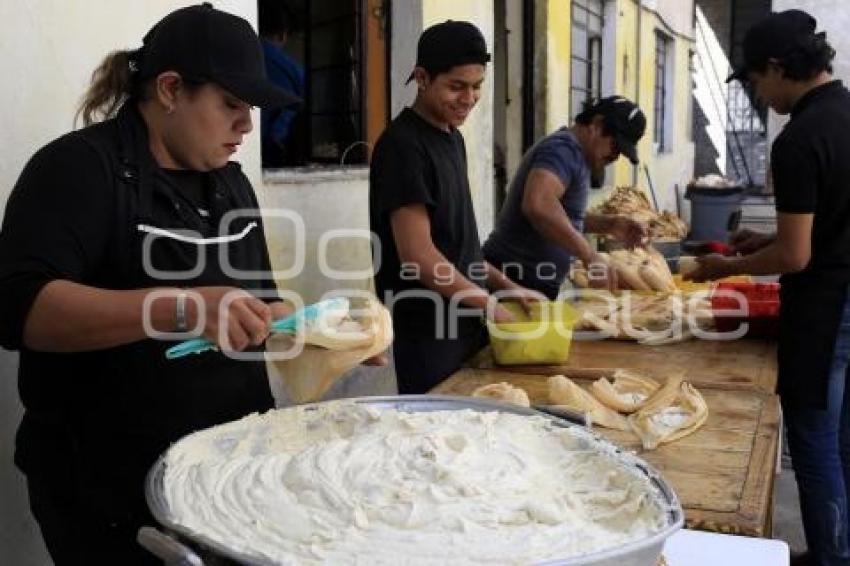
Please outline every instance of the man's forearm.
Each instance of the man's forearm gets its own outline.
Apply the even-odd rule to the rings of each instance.
[[[549,241],[568,251],[572,255],[588,264],[595,252],[583,235],[573,227],[566,215],[553,211],[536,215],[530,219],[531,223],[540,234]]]
[[[789,273],[799,271],[800,267],[791,263],[786,252],[779,245],[776,240],[761,249],[749,255],[733,258],[728,261],[728,275],[748,274],[755,275],[767,275]]]
[[[447,299],[451,299],[459,294],[463,297],[460,302],[467,306],[485,309],[490,294],[484,289],[473,283],[465,276],[441,253],[434,246],[419,251],[414,257],[410,257],[405,263],[413,263],[417,268],[420,282],[427,288],[436,292]],[[489,271],[486,275],[489,279]]]
[[[584,228],[585,232],[596,234],[608,234],[612,228],[613,222],[613,217],[609,215],[590,213],[586,213],[584,221]]]
[[[487,280],[488,288],[495,290],[501,290],[510,289],[518,286],[500,270],[488,262],[485,262],[485,267],[487,271]]]

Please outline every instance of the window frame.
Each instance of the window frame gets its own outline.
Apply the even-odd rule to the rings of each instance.
[[[674,104],[673,93],[675,43],[671,35],[659,29],[655,29],[653,108],[653,146],[656,154],[669,153],[673,151],[674,134],[673,129]]]
[[[304,24],[297,40],[302,54],[301,61],[304,71],[304,85],[302,126],[294,143],[303,149],[303,158],[280,170],[355,168],[367,167],[372,147],[389,120],[389,44],[390,0],[351,0],[340,2],[341,12],[326,16],[313,0],[302,0],[299,5]],[[351,43],[343,46],[327,60],[317,64],[315,52],[322,33],[334,33],[333,26],[351,26],[344,32],[353,34]],[[316,93],[322,78],[328,84],[344,84],[347,92],[334,95],[323,103]],[[263,170],[279,169],[261,164]],[[323,134],[327,136],[326,140],[317,139]],[[317,122],[326,121],[317,128]],[[317,146],[317,140],[325,145]],[[323,152],[322,148],[333,151]]]
[[[570,110],[573,118],[582,108],[581,104],[601,97],[603,52],[603,31],[605,23],[604,10],[605,0],[572,0],[571,5],[571,35],[576,33],[576,29],[583,30],[586,35],[586,40],[583,53],[577,54],[573,43],[570,60],[571,67],[570,76]],[[576,64],[586,65],[581,84],[575,82],[575,68]],[[598,30],[592,31],[590,24],[591,18],[598,18]]]

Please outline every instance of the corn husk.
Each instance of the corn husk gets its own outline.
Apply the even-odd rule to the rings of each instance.
[[[679,240],[685,237],[688,231],[688,226],[674,214],[668,211],[656,212],[650,203],[645,193],[636,187],[621,186],[615,188],[606,201],[593,210],[600,214],[623,215],[647,225],[649,238],[653,240]]]
[[[626,431],[631,430],[627,419],[612,409],[602,404],[592,395],[563,375],[555,375],[548,378],[549,396],[551,403],[557,406],[562,406],[583,413],[591,424],[597,424],[603,427]]]
[[[587,270],[583,268],[577,268],[572,271],[571,277],[573,282],[576,287],[583,288],[589,288],[589,280]]]
[[[670,334],[652,335],[638,340],[638,344],[646,346],[661,346],[679,343],[687,341],[694,337],[693,331],[684,328],[680,333],[671,335]]]
[[[623,413],[633,413],[642,407],[660,387],[657,381],[651,378],[632,371],[617,369],[611,378],[600,378],[591,385],[591,393],[603,404],[610,408]]]
[[[392,318],[389,311],[375,298],[365,299],[364,305],[359,311],[357,322],[360,328],[352,331],[364,333],[352,341],[339,337],[325,337],[326,341],[338,349],[333,349],[312,345],[306,340],[307,336],[292,337],[284,334],[273,334],[266,343],[270,361],[279,375],[288,398],[294,403],[303,403],[317,401],[326,393],[341,376],[367,359],[385,351],[392,342],[393,336]],[[274,359],[274,353],[289,351],[296,340],[307,343],[299,355],[290,359]],[[369,340],[360,340],[368,334]]]
[[[701,394],[690,384],[683,381],[681,376],[672,376],[644,405],[639,411],[628,417],[628,421],[632,429],[639,437],[645,449],[654,449],[661,444],[671,442],[694,432],[704,423],[708,415],[708,408]]]
[[[574,304],[579,316],[575,329],[585,331],[600,331],[613,338],[637,340],[640,344],[657,346],[681,342],[693,338],[694,334],[691,325],[691,318],[699,328],[710,328],[715,323],[709,299],[695,297],[691,294],[649,294],[629,292],[624,292],[618,295],[607,294],[586,296]]]
[[[510,403],[521,406],[530,407],[531,403],[525,390],[514,386],[506,382],[501,382],[481,386],[475,389],[472,394],[473,397],[485,398]]]
[[[611,267],[614,269],[617,276],[618,285],[623,288],[648,291],[652,289],[648,283],[644,281],[640,274],[640,268],[643,262],[643,258],[634,253],[627,250],[622,249],[613,251],[610,254]]]
[[[654,247],[650,246],[646,248],[636,248],[632,250],[621,249],[615,250],[607,254],[599,254],[609,262],[609,268],[614,271],[620,288],[644,291],[655,291],[667,293],[671,293],[677,290],[673,276],[663,256]],[[573,282],[577,287],[584,288],[588,287],[586,266],[579,260],[571,273]]]

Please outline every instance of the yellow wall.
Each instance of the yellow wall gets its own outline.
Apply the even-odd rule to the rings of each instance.
[[[548,0],[546,7],[547,11],[546,74],[546,109],[545,134],[551,133],[562,126],[568,124],[572,118],[570,114],[571,42],[571,2],[562,0]]]
[[[638,90],[647,88],[647,78],[638,72],[638,37],[637,33],[638,19],[638,10],[637,3],[631,0],[618,0],[618,12],[616,46],[615,79],[614,83],[616,92],[638,103],[644,111],[649,120],[648,107],[638,101]],[[634,168],[628,161],[621,159],[614,166],[613,182],[614,186],[625,185],[631,185],[633,181]],[[647,155],[647,147],[643,143],[638,146],[640,156]],[[643,29],[643,20],[640,25]]]
[[[644,7],[639,16],[637,0],[618,0],[618,10],[616,46],[615,83],[617,92],[637,102],[647,117],[647,131],[638,146],[641,163],[637,172],[637,186],[649,192],[644,164],[649,170],[660,209],[676,210],[675,185],[682,187],[693,175],[694,143],[688,139],[689,123],[692,118],[690,113],[691,81],[689,67],[689,51],[693,45],[693,29],[685,29],[672,33],[658,14]],[[672,37],[674,49],[674,91],[672,108],[668,109],[674,117],[671,151],[658,154],[653,147],[655,68],[655,33],[658,28]],[[636,169],[623,158],[614,165],[614,185],[632,185]],[[678,8],[685,11],[693,9],[692,2],[683,0]],[[638,36],[640,44],[640,54],[638,62]]]

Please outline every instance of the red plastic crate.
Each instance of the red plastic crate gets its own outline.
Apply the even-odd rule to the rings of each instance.
[[[730,332],[736,330],[743,323],[749,323],[749,328],[746,335],[756,337],[774,337],[778,335],[779,310],[780,310],[779,283],[742,283],[730,282],[717,284],[711,298],[716,330],[720,332]],[[744,305],[734,297],[722,295],[717,291],[736,291],[742,294],[748,308],[748,316],[724,314],[722,310],[739,309]]]

